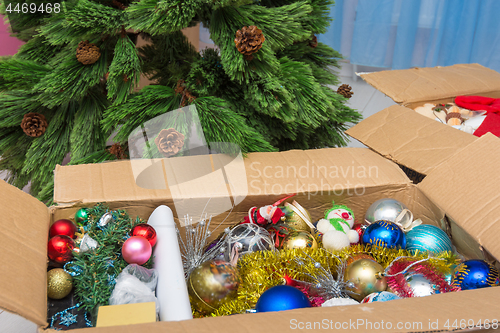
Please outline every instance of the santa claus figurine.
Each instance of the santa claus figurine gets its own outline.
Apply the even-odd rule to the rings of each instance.
[[[271,205],[264,206],[259,208],[255,207],[250,208],[248,215],[244,219],[243,223],[252,223],[257,224],[263,227],[269,224],[275,224],[280,221],[285,221],[285,214],[278,206],[286,200],[296,195],[295,193],[284,198],[279,200]]]

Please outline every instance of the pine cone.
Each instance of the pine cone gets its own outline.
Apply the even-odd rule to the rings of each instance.
[[[117,159],[126,159],[126,153],[124,147],[118,143],[115,143],[107,150],[111,153],[109,154],[115,155]]]
[[[309,42],[309,46],[312,48],[316,48],[318,45],[318,41],[316,36],[314,34],[312,38],[313,39]]]
[[[93,63],[97,62],[101,55],[100,50],[95,44],[91,43],[87,40],[79,43],[78,46],[77,50],[76,55],[78,61],[85,65],[93,64]]]
[[[243,54],[248,61],[252,60],[253,56],[252,54],[257,52],[261,48],[265,38],[261,30],[254,26],[244,26],[241,30],[236,31],[236,37],[234,41],[237,48],[239,52]]]
[[[169,157],[175,155],[180,151],[184,144],[184,135],[172,128],[167,129],[162,129],[156,138],[155,143],[159,150],[165,157]]]
[[[39,137],[45,133],[48,124],[44,115],[37,113],[29,113],[25,114],[21,123],[21,127],[26,135],[33,137]]]
[[[345,84],[343,84],[338,88],[337,93],[344,96],[346,98],[351,98],[353,94],[352,89],[349,85]]]

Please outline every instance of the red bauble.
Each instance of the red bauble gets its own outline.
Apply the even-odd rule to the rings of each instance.
[[[75,244],[73,240],[69,237],[64,235],[57,235],[49,239],[48,246],[48,257],[52,260],[58,263],[65,263],[72,259],[73,253],[73,249],[75,248]]]
[[[157,238],[156,232],[154,228],[150,225],[145,223],[141,223],[134,226],[131,231],[130,235],[133,236],[140,236],[145,238],[148,240],[152,247],[156,244]]]
[[[361,223],[355,223],[352,228],[354,230],[359,234],[359,241],[356,243],[351,243],[354,244],[360,244],[362,240],[363,234],[365,230],[368,226],[368,225]]]
[[[76,225],[71,221],[66,219],[62,219],[53,223],[49,230],[49,237],[51,238],[58,235],[64,235],[68,236],[72,238],[76,238],[75,231],[76,233]]]

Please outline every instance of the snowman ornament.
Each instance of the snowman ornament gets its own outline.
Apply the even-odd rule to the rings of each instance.
[[[333,207],[325,212],[325,218],[318,221],[317,230],[323,234],[322,239],[324,249],[338,251],[350,246],[351,243],[357,243],[359,240],[359,235],[356,231],[351,229],[355,223],[355,219],[353,211],[345,205],[337,205],[334,203]]]

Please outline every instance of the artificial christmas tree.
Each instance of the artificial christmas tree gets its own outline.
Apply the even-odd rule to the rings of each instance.
[[[346,124],[358,122],[360,114],[345,105],[346,98],[327,86],[339,83],[331,67],[338,67],[339,53],[317,41],[316,35],[324,33],[329,24],[328,13],[332,0],[290,0],[286,1],[220,0],[213,2],[193,0],[181,3],[175,0],[143,0],[138,2],[111,0],[73,0],[52,4],[37,0],[25,3],[3,0],[0,9],[8,16],[14,35],[27,42],[15,56],[2,59],[0,65],[0,170],[10,170],[10,183],[22,187],[31,181],[31,193],[42,199],[50,198],[54,167],[70,152],[72,164],[101,162],[127,156],[127,152],[111,153],[106,143],[111,134],[120,147],[125,147],[131,132],[146,121],[186,105],[195,104],[207,142],[230,142],[238,145],[243,152],[318,148],[344,145]],[[218,49],[206,49],[199,54],[180,30],[201,22],[210,30],[211,37]],[[34,135],[26,135],[21,124],[25,115],[35,113],[44,117]],[[142,73],[152,80],[153,84],[133,92]],[[135,41],[139,33],[150,44],[136,48]]]

